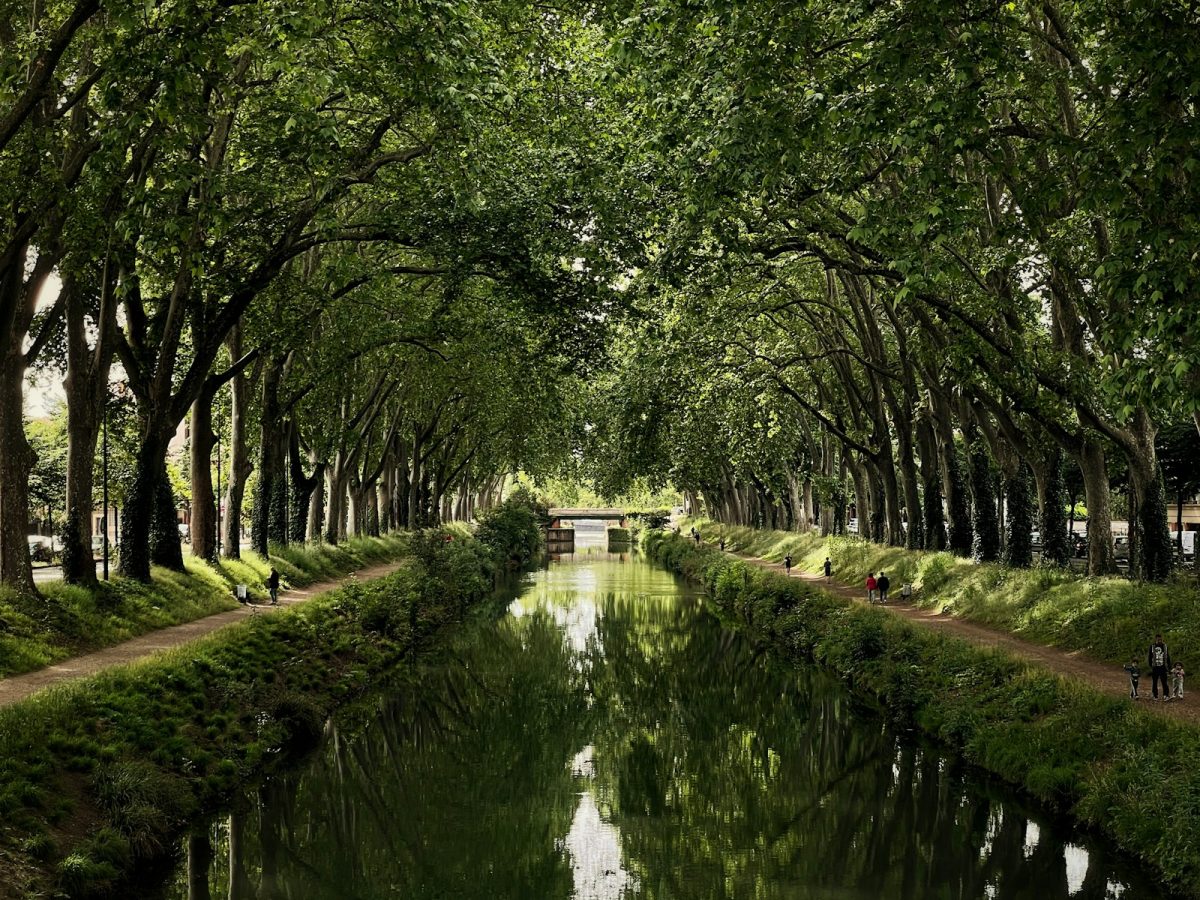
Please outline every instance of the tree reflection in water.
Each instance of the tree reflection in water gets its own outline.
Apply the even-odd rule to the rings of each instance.
[[[669,576],[643,563],[590,558],[544,571],[502,620],[465,630],[443,658],[379,703],[378,716],[363,733],[347,736],[331,725],[321,751],[303,768],[268,782],[230,815],[197,832],[187,841],[188,864],[164,890],[170,898],[508,898],[577,898],[583,900],[718,898],[1005,898],[1135,900],[1159,895],[1093,841],[1067,833],[931,749],[892,733],[834,680],[819,671],[778,666],[748,636],[727,628]]]

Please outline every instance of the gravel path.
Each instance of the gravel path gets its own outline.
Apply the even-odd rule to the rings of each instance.
[[[1078,679],[1106,695],[1128,699],[1128,678],[1120,667],[1094,659],[1079,651],[1070,651],[1029,642],[1004,631],[968,621],[950,614],[921,608],[912,603],[891,597],[883,607],[890,613],[924,627],[949,633],[979,645],[995,647],[1068,677]],[[1151,682],[1149,672],[1143,670],[1139,687],[1140,703],[1157,713],[1200,725],[1200,705],[1195,704],[1186,692],[1183,701],[1157,702],[1150,699]],[[865,604],[865,586],[861,589],[834,581],[829,583],[824,577],[792,568],[791,577],[800,578],[842,598]],[[748,563],[783,574],[783,565],[758,558],[731,552],[727,554]]]
[[[136,661],[164,650],[175,648],[254,615],[265,615],[303,603],[317,596],[337,589],[350,580],[365,581],[382,577],[395,571],[403,565],[403,560],[373,565],[334,579],[316,583],[300,588],[280,592],[278,606],[256,604],[214,614],[185,623],[154,631],[98,651],[69,659],[41,669],[0,680],[0,708],[16,703],[47,687],[94,675],[107,668]]]

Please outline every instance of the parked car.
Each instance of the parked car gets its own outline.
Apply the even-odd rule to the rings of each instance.
[[[1129,537],[1126,535],[1119,535],[1114,538],[1114,558],[1119,561],[1129,561],[1130,549]]]
[[[30,557],[33,562],[40,563],[48,563],[52,561],[54,550],[52,538],[44,535],[33,534],[27,536]]]
[[[1071,537],[1072,543],[1073,556],[1077,558],[1086,558],[1088,555],[1088,541],[1087,534],[1073,533]]]

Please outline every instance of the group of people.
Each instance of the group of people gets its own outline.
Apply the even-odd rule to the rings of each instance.
[[[1159,701],[1182,700],[1184,695],[1183,686],[1185,672],[1181,663],[1177,662],[1172,666],[1170,651],[1160,632],[1148,649],[1146,664],[1150,672],[1152,681],[1152,700]],[[1141,671],[1138,659],[1134,657],[1124,668],[1129,677],[1130,697],[1133,701],[1139,699],[1138,689]],[[1160,683],[1162,690],[1161,699],[1159,692]]]
[[[877,577],[873,573],[869,573],[866,580],[867,602],[872,604],[877,598],[879,603],[886,603],[890,586],[890,580],[884,571],[880,571]]]

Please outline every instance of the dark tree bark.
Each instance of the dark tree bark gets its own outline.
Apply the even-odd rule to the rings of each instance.
[[[191,480],[192,486],[191,529],[192,553],[206,562],[217,563],[216,497],[212,477],[212,454],[216,440],[212,419],[213,392],[206,389],[193,403],[191,415],[190,433]]]
[[[972,547],[973,556],[976,560],[984,562],[997,561],[1000,556],[1000,534],[998,522],[995,483],[989,455],[981,439],[976,435],[969,445],[974,540]]]
[[[922,486],[922,501],[924,524],[924,549],[935,551],[946,550],[948,542],[943,505],[942,482],[935,437],[932,426],[923,414],[916,420],[916,433],[920,456],[920,470]]]
[[[250,461],[247,442],[247,417],[249,405],[249,385],[247,377],[240,372],[231,379],[231,389],[228,485],[225,498],[225,513],[222,523],[222,554],[229,559],[239,559],[242,533],[242,515],[246,484],[253,467]],[[227,346],[232,360],[239,360],[243,357],[241,326],[239,322],[231,331],[227,341]]]
[[[1008,512],[1003,560],[1008,565],[1019,568],[1029,568],[1032,564],[1032,531],[1034,523],[1034,504],[1030,486],[1030,474],[1027,467],[1022,464],[1017,470],[1016,474],[1006,480],[1005,488]]]
[[[1104,450],[1098,439],[1086,438],[1080,442],[1076,455],[1084,480],[1085,500],[1088,510],[1088,572],[1092,575],[1106,575],[1115,574],[1117,570],[1111,525],[1110,487]]]
[[[1061,449],[1055,444],[1047,455],[1044,480],[1040,485],[1040,534],[1042,542],[1042,561],[1063,567],[1069,565],[1073,550],[1070,539],[1066,506],[1066,488],[1063,476],[1063,454]]]

